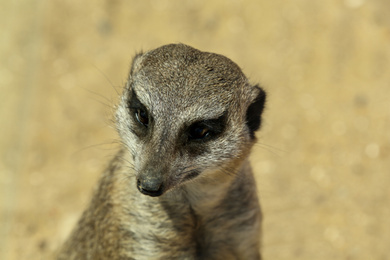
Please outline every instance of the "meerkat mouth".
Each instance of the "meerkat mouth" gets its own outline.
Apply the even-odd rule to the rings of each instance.
[[[188,181],[193,179],[200,175],[200,172],[198,170],[194,170],[190,172],[186,174],[185,173],[184,179],[183,177],[182,182]]]

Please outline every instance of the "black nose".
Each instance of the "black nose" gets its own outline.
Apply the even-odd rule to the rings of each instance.
[[[137,187],[140,192],[146,195],[153,196],[151,197],[156,197],[162,195],[163,193],[164,188],[163,187],[163,181],[159,178],[149,178],[141,179],[141,178],[137,180]]]

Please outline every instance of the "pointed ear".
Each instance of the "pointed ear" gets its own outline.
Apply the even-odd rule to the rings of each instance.
[[[250,134],[251,139],[255,139],[255,131],[256,131],[260,128],[261,124],[261,115],[263,111],[265,103],[266,98],[266,94],[264,90],[262,89],[257,85],[254,87],[256,94],[257,92],[256,97],[249,106],[246,113],[246,123],[248,127]]]

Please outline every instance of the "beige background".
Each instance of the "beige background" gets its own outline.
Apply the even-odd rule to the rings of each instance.
[[[141,49],[147,50],[170,42],[183,42],[200,49],[224,54],[238,63],[253,82],[260,82],[269,93],[262,131],[258,134],[259,140],[252,157],[264,212],[263,259],[379,259],[390,259],[390,22],[390,2],[386,0],[223,0],[216,1],[166,0],[128,1],[112,0],[86,1],[66,0],[0,0],[0,259],[46,259],[68,233],[85,205],[100,174],[115,152],[117,136],[112,127],[112,107],[126,78],[132,56]]]

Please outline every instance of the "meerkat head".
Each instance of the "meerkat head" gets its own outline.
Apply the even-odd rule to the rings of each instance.
[[[142,193],[152,196],[159,196],[173,188],[206,175],[219,170],[228,174],[244,160],[255,140],[255,132],[261,126],[261,116],[265,101],[265,93],[260,87],[249,84],[247,79],[236,64],[224,56],[200,51],[182,44],[170,44],[139,55],[134,58],[129,77],[116,113],[117,127],[123,142],[132,155],[136,177],[137,187]]]

